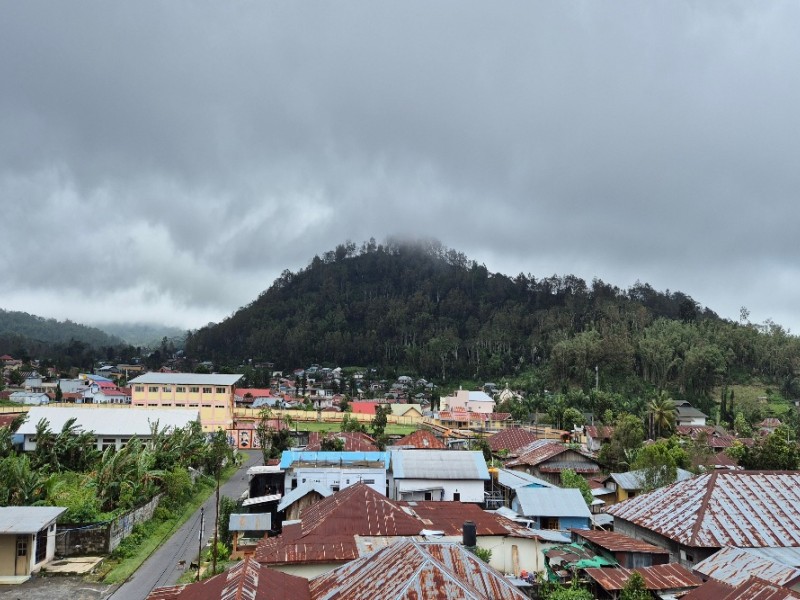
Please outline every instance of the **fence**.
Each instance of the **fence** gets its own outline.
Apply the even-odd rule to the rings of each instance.
[[[118,547],[122,540],[131,533],[135,525],[151,519],[163,495],[159,494],[146,504],[131,510],[106,523],[88,525],[70,524],[58,526],[56,538],[56,554],[63,557],[92,554],[108,554]]]

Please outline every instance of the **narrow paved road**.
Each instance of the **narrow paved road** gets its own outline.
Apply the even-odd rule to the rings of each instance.
[[[197,558],[199,545],[200,508],[196,513],[182,526],[169,539],[147,559],[131,578],[114,591],[106,600],[144,600],[154,588],[175,585],[185,569],[179,566],[180,561],[184,560],[187,567]],[[261,464],[261,451],[245,451],[246,459],[241,468],[220,488],[220,495],[238,499],[247,487],[246,471],[250,466]],[[203,505],[205,512],[204,539],[209,540],[213,535],[215,494],[213,493]]]

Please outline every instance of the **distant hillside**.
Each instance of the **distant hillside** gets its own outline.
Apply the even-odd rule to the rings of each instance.
[[[97,328],[76,323],[68,320],[60,321],[45,318],[18,311],[7,311],[0,308],[0,340],[15,340],[15,344],[22,340],[28,340],[32,342],[49,345],[57,344],[66,345],[74,340],[95,348],[118,346],[123,344],[122,339],[109,334]]]
[[[158,348],[165,337],[177,347],[183,347],[186,331],[179,328],[156,324],[138,323],[104,323],[97,326],[109,334],[121,339],[132,346],[146,348]]]
[[[560,390],[576,386],[588,390],[594,387],[596,373],[600,383],[636,394],[647,389],[668,387],[681,397],[707,397],[716,385],[758,377],[772,382],[787,395],[800,396],[800,380],[794,371],[800,363],[798,338],[786,335],[778,325],[759,326],[725,321],[681,292],[657,292],[650,285],[638,283],[626,291],[596,279],[589,284],[571,275],[537,278],[529,274],[512,277],[494,272],[439,244],[414,245],[392,242],[380,246],[371,241],[358,249],[350,242],[313,259],[308,267],[296,273],[286,271],[260,297],[219,324],[200,329],[187,340],[187,356],[236,365],[247,359],[272,361],[285,369],[312,364],[390,366],[446,381],[461,378],[488,381],[527,372],[534,387]]]

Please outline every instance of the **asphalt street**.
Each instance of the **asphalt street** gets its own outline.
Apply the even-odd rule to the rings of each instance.
[[[144,600],[154,588],[175,585],[180,576],[198,556],[201,509],[199,510],[158,549],[154,552],[132,576],[108,596],[105,600]],[[247,487],[246,471],[250,466],[261,464],[262,457],[260,451],[245,451],[246,459],[240,468],[220,489],[220,495],[238,499]],[[213,535],[215,496],[213,492],[203,506],[205,516],[204,523],[204,537],[207,542]]]

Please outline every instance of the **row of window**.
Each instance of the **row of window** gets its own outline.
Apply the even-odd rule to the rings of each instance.
[[[148,393],[172,393],[172,386],[168,385],[166,386],[148,386]],[[186,393],[188,388],[188,393],[200,393],[200,386],[175,386],[175,393]],[[229,392],[226,387],[218,387],[214,388],[210,387],[202,387],[202,394],[209,394],[213,393],[220,394],[225,394]],[[134,390],[137,392],[144,392],[145,386],[141,385],[137,385]]]
[[[205,403],[201,404],[194,402],[188,404],[188,408],[196,408],[200,407],[207,408],[225,409],[228,407],[224,404],[209,404]],[[163,403],[152,403],[148,405],[151,407],[167,407],[186,408],[188,403],[169,403],[165,402]],[[145,406],[145,403],[137,403],[134,405],[140,407]]]

